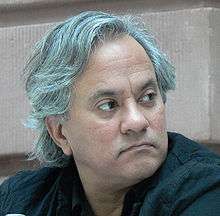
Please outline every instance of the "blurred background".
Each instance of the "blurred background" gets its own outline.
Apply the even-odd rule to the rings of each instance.
[[[220,85],[220,1],[204,0],[142,0],[138,1],[132,0],[54,0],[0,0],[0,128],[0,183],[7,177],[12,175],[20,170],[37,168],[39,164],[35,161],[26,161],[25,155],[30,149],[35,136],[34,132],[24,128],[22,124],[30,108],[25,96],[21,77],[24,64],[28,57],[34,44],[53,26],[69,17],[86,10],[100,10],[122,15],[127,14],[135,15],[145,22],[147,27],[155,37],[159,46],[175,66],[177,78],[177,87],[175,91],[168,94],[167,111],[168,130],[179,132],[190,138],[200,142],[220,154],[220,89],[217,85]]]

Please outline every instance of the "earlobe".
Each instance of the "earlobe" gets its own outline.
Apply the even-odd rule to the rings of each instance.
[[[64,154],[68,156],[69,156],[73,155],[72,150],[67,140],[66,144],[61,147],[63,151]]]
[[[62,126],[59,122],[56,116],[48,116],[45,118],[45,122],[48,132],[55,143],[56,144],[61,148],[65,155],[70,156],[72,155],[72,151],[67,139],[62,132]]]

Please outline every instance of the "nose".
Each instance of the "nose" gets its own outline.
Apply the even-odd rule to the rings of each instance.
[[[144,115],[143,110],[140,109],[136,103],[130,103],[126,108],[126,110],[124,110],[122,119],[121,124],[121,133],[124,134],[136,133],[144,131],[149,127],[149,123],[146,116]]]

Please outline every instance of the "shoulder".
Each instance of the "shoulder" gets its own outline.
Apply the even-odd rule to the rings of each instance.
[[[196,142],[180,134],[176,133],[168,132],[169,148],[167,159],[166,163],[169,163],[169,160],[172,160],[172,164],[175,157],[179,161],[178,166],[180,166],[186,164],[188,163],[186,162],[202,162],[205,164],[218,164],[219,166],[220,160],[220,155],[218,155],[207,148],[206,146]]]
[[[186,209],[190,209],[186,215],[193,215],[192,211],[197,211],[198,207],[202,211],[210,208],[216,207],[215,210],[220,212],[220,156],[210,151],[205,147],[179,134],[173,133],[169,133],[169,141],[171,144],[167,158],[159,173],[157,185],[150,191],[146,195],[142,211],[152,211],[151,213],[159,209],[164,215],[181,215]],[[215,197],[215,201],[211,197]],[[208,204],[212,201],[212,205]],[[219,214],[213,214],[214,216]]]
[[[18,191],[25,188],[30,189],[37,187],[38,185],[42,185],[47,183],[50,182],[54,181],[56,177],[59,173],[60,168],[53,168],[46,167],[31,171],[21,171],[19,172],[15,175],[6,180],[0,185],[1,193],[14,192]]]
[[[178,182],[179,178],[183,179],[186,177],[192,179],[196,179],[203,182],[202,178],[206,178],[209,176],[208,180],[214,180],[216,177],[219,181],[220,173],[220,156],[211,151],[206,147],[180,134],[174,133],[168,133],[170,145],[169,150],[166,161],[165,161],[161,171],[165,173],[164,178],[168,180],[171,177],[168,174],[172,173],[172,177],[170,181],[173,179]],[[174,178],[176,176],[177,179]]]
[[[41,194],[47,193],[46,192],[56,180],[59,174],[60,170],[60,168],[50,168],[46,167],[33,171],[24,171],[18,172],[15,176],[11,177],[5,181],[4,181],[0,187],[0,212],[1,214],[9,209],[22,209],[29,205],[32,201],[34,199],[37,197],[41,197]]]

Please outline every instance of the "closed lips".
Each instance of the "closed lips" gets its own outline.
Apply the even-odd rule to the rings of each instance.
[[[128,151],[138,148],[143,147],[141,146],[146,147],[154,147],[154,145],[150,143],[142,143],[140,144],[136,144],[132,145],[129,147],[123,150],[122,150],[120,154],[125,152]]]

